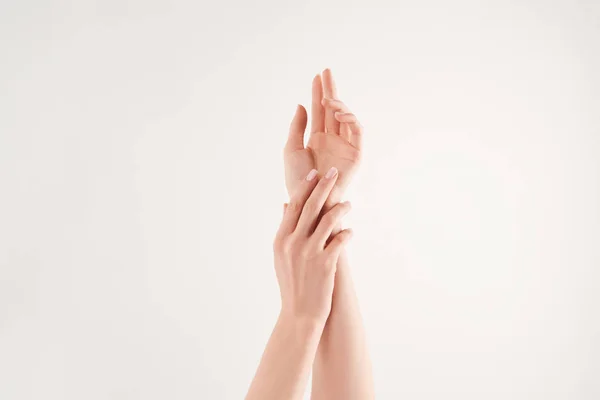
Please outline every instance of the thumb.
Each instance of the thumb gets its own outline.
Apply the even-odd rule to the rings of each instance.
[[[285,149],[293,151],[298,150],[304,149],[304,134],[307,124],[307,113],[305,108],[301,105],[297,105],[296,111],[290,126],[289,134]]]

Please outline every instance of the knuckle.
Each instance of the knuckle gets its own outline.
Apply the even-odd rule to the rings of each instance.
[[[294,201],[290,202],[287,208],[289,211],[296,212],[302,210],[303,206],[303,205],[301,202],[297,201]]]
[[[342,245],[343,245],[346,236],[344,231],[343,231],[339,233],[331,240],[331,242],[329,246],[333,252],[334,250]]]
[[[303,208],[303,213],[313,214],[317,212],[318,211],[318,207],[316,203],[313,201],[307,201]]]

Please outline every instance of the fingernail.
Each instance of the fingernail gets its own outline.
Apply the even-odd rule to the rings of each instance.
[[[331,167],[325,176],[325,178],[330,179],[334,177],[337,173],[337,169],[335,167]]]
[[[317,171],[316,169],[312,169],[308,174],[306,178],[307,181],[311,181],[312,180],[316,177],[317,173]]]

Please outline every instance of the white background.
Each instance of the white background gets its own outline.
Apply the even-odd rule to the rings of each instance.
[[[347,196],[355,206],[346,224],[354,228],[351,261],[372,354],[378,399],[599,399],[600,392],[600,3],[593,1],[535,1],[293,2],[117,1],[3,1],[0,9],[0,399],[242,399],[278,313],[279,299],[272,264],[271,243],[285,199],[281,150],[297,102],[309,106],[311,77],[331,66],[342,98],[360,118],[366,130],[365,160]]]

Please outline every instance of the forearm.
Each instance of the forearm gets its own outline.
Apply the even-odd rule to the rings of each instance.
[[[310,371],[322,332],[324,324],[314,321],[301,320],[281,313],[264,352],[259,366],[245,400],[272,400],[288,399],[293,400],[302,399]]]
[[[343,253],[338,261],[332,305],[332,309],[320,341],[313,368],[312,395],[312,400],[362,400],[374,398],[374,389],[371,365],[366,342],[366,337],[357,299],[350,273],[347,256]]]

